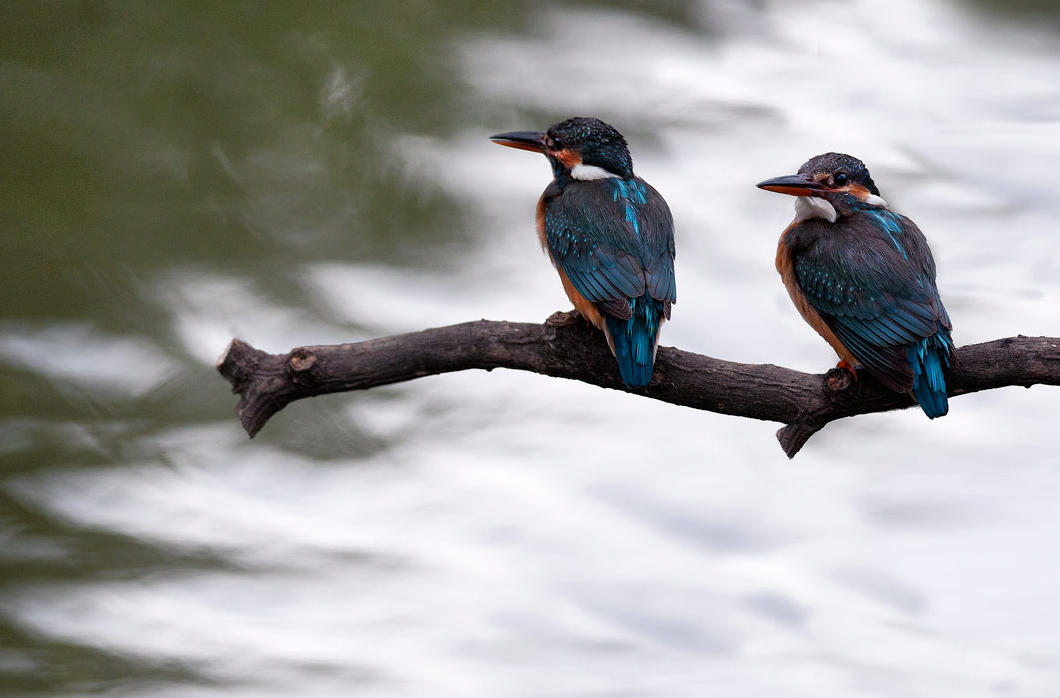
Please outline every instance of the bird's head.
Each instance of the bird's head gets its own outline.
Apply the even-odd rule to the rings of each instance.
[[[778,177],[758,183],[757,188],[800,197],[797,207],[797,213],[801,218],[818,217],[834,222],[839,216],[870,208],[887,208],[887,203],[881,196],[864,163],[855,157],[839,153],[826,153],[812,158],[800,167],[797,174]]]
[[[498,134],[490,137],[494,143],[545,154],[552,166],[555,178],[568,173],[574,178],[583,180],[616,177],[627,179],[633,176],[632,161],[625,138],[612,126],[596,118],[575,117],[554,125],[544,132],[521,131]]]

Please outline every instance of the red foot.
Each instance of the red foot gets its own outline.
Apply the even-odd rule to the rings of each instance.
[[[839,369],[844,369],[848,371],[853,381],[857,382],[857,376],[856,369],[851,364],[844,360],[842,360],[837,363],[836,368]]]

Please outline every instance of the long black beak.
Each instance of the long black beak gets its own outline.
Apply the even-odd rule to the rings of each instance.
[[[797,196],[819,196],[824,192],[835,191],[819,182],[813,180],[806,176],[797,174],[772,178],[759,183],[755,186],[762,189],[775,192]]]
[[[526,131],[516,131],[489,136],[494,143],[506,146],[541,153],[546,152],[545,140],[546,134],[542,132]]]

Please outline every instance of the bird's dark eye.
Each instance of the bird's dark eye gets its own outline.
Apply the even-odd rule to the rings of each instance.
[[[553,151],[560,150],[561,146],[558,140],[550,136],[546,140],[546,145],[548,149]]]
[[[835,186],[842,186],[846,184],[848,180],[848,175],[842,172],[834,173],[833,179]]]

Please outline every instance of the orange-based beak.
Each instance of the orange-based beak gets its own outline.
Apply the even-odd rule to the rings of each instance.
[[[546,134],[542,132],[524,131],[516,131],[489,136],[492,141],[498,144],[510,147],[541,153],[545,153],[547,149],[545,145],[545,140]]]
[[[819,196],[823,193],[837,191],[806,176],[797,174],[772,178],[759,183],[755,186],[761,189],[796,196]]]

